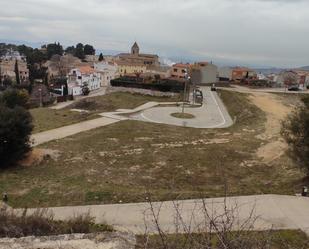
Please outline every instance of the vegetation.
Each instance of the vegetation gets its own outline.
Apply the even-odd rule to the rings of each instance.
[[[22,158],[30,150],[30,146],[29,141],[31,132],[33,127],[32,124],[32,118],[29,112],[25,108],[28,102],[28,98],[25,92],[16,90],[6,90],[0,97],[0,163],[1,161],[0,168],[3,168],[12,165]]]
[[[0,237],[14,237],[14,238],[30,236],[46,236],[66,234],[81,233],[111,232],[113,229],[112,227],[106,224],[95,224],[93,218],[89,214],[73,217],[65,221],[59,221],[55,220],[52,214],[45,209],[41,209],[43,210],[38,210],[31,214],[27,214],[29,213],[25,209],[21,215],[17,215],[11,212],[2,210],[0,212]]]
[[[303,98],[303,105],[297,108],[294,112],[287,120],[283,122],[282,133],[286,140],[290,146],[290,151],[293,158],[297,161],[299,165],[305,168],[309,175],[309,97],[307,96]]]
[[[309,240],[306,234],[301,231],[293,230],[284,230],[280,231],[252,232],[249,233],[243,232],[242,236],[235,240],[233,244],[226,247],[220,247],[220,241],[216,238],[216,234],[212,234],[212,246],[208,245],[203,247],[206,241],[204,237],[210,237],[210,234],[191,234],[188,239],[188,235],[184,234],[178,236],[174,235],[168,235],[166,239],[169,247],[163,247],[161,239],[159,235],[153,235],[149,237],[143,236],[137,236],[137,244],[136,249],[144,249],[147,243],[147,249],[163,249],[167,248],[176,249],[186,249],[184,248],[197,249],[203,248],[212,249],[219,249],[223,248],[230,249],[239,249],[243,248],[248,249],[252,248],[257,249],[261,248],[282,249],[303,249],[308,248],[309,244]],[[235,233],[229,233],[230,239],[232,239],[235,235]],[[241,246],[236,242],[240,243],[241,241]]]
[[[101,53],[100,52],[99,59],[100,62],[104,60],[103,54]]]
[[[29,107],[29,96],[26,90],[8,89],[7,90],[3,92],[0,96],[0,104],[9,108],[15,108],[16,106],[20,106],[26,109]]]

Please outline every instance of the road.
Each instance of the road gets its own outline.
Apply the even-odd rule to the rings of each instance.
[[[241,223],[248,219],[252,211],[257,220],[254,224],[254,230],[285,229],[301,229],[309,235],[309,198],[292,196],[268,195],[262,195],[258,196],[247,196],[220,198],[206,199],[204,200],[210,216],[216,216],[224,213],[225,202],[227,207],[232,208],[237,207],[234,212],[237,223]],[[106,222],[121,231],[129,231],[139,235],[144,232],[147,225],[148,232],[155,233],[157,232],[153,223],[153,218],[150,211],[150,205],[147,203],[135,203],[133,204],[99,205],[89,206],[61,207],[48,208],[54,214],[56,219],[64,220],[75,215],[90,213],[91,216],[95,217],[96,222]],[[205,220],[204,215],[203,200],[182,200],[184,201],[174,202],[153,203],[155,213],[160,209],[159,221],[162,229],[167,232],[175,232],[175,218],[177,213],[175,207],[177,206],[184,223],[192,226],[192,229],[196,231]],[[234,225],[233,229],[239,229],[238,225]],[[29,209],[30,213],[35,211],[35,209]]]
[[[233,121],[226,109],[224,105],[219,97],[216,92],[211,92],[209,87],[202,87],[201,90],[203,91],[204,99],[204,104],[200,107],[185,107],[185,113],[193,114],[196,117],[192,119],[181,119],[171,116],[171,114],[183,112],[181,105],[178,107],[158,107],[150,108],[139,113],[129,116],[133,119],[156,123],[187,127],[198,128],[226,128],[232,125]]]

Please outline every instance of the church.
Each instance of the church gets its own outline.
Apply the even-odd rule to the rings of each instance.
[[[122,53],[117,56],[119,61],[122,62],[135,65],[144,65],[148,68],[149,67],[158,66],[160,65],[159,61],[159,57],[158,55],[148,54],[144,54],[140,53],[140,49],[137,43],[135,42],[131,49],[131,53]]]

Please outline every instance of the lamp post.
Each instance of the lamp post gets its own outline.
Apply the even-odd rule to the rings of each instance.
[[[185,70],[185,83],[184,92],[183,99],[182,112],[183,116],[184,114],[185,108],[185,104],[187,92],[187,84],[190,79],[190,75],[189,77],[188,72],[186,68]]]
[[[42,89],[40,88],[38,89],[39,93],[40,97],[39,95],[40,99],[40,107],[42,107],[43,106],[42,101]]]

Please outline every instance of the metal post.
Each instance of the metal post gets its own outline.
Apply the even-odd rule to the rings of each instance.
[[[183,98],[182,113],[184,116],[185,105],[186,93],[187,83],[187,79],[185,82],[184,94]]]
[[[42,90],[40,87],[39,91],[40,97],[40,107],[44,106],[43,105],[42,100]]]

